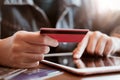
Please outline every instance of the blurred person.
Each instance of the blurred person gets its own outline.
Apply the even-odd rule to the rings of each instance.
[[[1,5],[0,14],[1,33],[0,46],[0,64],[4,66],[6,66],[18,68],[30,68],[39,66],[39,61],[40,61],[44,58],[44,54],[48,53],[57,52],[64,52],[73,51],[73,57],[75,58],[79,58],[83,55],[84,51],[85,51],[89,52],[87,53],[93,55],[105,56],[112,55],[116,52],[120,52],[120,15],[119,10],[115,11],[110,10],[100,11],[101,8],[99,6],[97,1],[95,0],[0,0],[0,7]],[[58,43],[58,41],[48,36],[42,35],[40,34],[39,30],[41,27],[56,28],[80,29],[88,29],[90,30],[83,40],[78,45],[75,43]],[[108,2],[112,1],[114,0],[108,0],[110,1]]]

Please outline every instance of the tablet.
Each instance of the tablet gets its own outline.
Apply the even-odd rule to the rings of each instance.
[[[45,55],[45,59],[41,61],[41,63],[51,66],[58,68],[63,69],[72,73],[80,75],[87,75],[98,74],[105,73],[116,72],[120,72],[120,57],[112,57],[114,56],[106,57],[83,57],[79,59],[73,59],[72,54],[71,52],[67,53],[61,53],[49,54]]]

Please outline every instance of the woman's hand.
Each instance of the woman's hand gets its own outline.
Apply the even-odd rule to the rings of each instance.
[[[48,53],[50,49],[49,46],[56,47],[58,44],[59,43],[55,40],[49,37],[44,35],[40,35],[40,32],[31,32],[23,31],[19,31],[17,32],[12,36],[8,38],[4,39],[0,41],[0,64],[4,66],[6,66],[18,68],[28,68],[37,67],[39,65],[39,61],[40,61],[44,58],[44,54]]]
[[[73,57],[76,58],[80,58],[85,50],[90,54],[93,55],[95,54],[101,56],[108,56],[118,51],[120,51],[120,38],[115,37],[111,37],[98,31],[93,32],[89,31],[85,37],[82,41],[83,42],[80,42],[73,52]]]

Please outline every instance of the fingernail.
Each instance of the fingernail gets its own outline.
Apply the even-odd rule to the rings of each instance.
[[[73,56],[73,58],[78,58],[76,59],[80,58],[78,54],[79,53],[75,53]]]
[[[55,44],[54,47],[56,47],[60,44],[59,43],[57,40],[53,43]]]

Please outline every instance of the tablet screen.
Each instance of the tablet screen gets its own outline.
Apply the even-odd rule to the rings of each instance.
[[[76,68],[80,68],[78,69],[83,68],[91,68],[100,67],[115,66],[120,66],[120,58],[118,57],[83,57],[79,59],[73,59],[72,55],[62,55],[58,56],[53,56],[45,57],[45,60],[59,64],[71,67]]]

